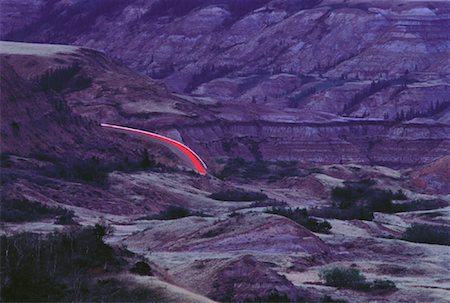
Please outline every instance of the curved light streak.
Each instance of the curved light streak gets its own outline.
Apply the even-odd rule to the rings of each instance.
[[[145,135],[147,138],[156,143],[161,144],[167,147],[181,158],[182,158],[187,165],[191,168],[197,171],[200,175],[205,175],[207,166],[201,158],[192,150],[187,146],[178,141],[172,139],[161,135],[146,131],[123,126],[116,125],[104,123],[101,123],[100,126],[127,133],[131,133],[141,135]]]

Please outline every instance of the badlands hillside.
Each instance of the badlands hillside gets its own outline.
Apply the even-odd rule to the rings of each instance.
[[[71,44],[99,49],[141,73],[163,81],[170,91],[179,94],[191,93],[211,104],[220,104],[211,120],[205,113],[183,123],[171,116],[164,115],[165,124],[206,156],[239,156],[247,159],[290,160],[304,159],[316,163],[350,163],[408,166],[425,163],[448,153],[449,93],[449,43],[450,9],[448,1],[371,1],[313,0],[303,1],[275,0],[227,1],[223,0],[155,1],[14,1],[2,0],[2,19],[5,24],[2,39],[18,41]],[[142,116],[156,108],[144,109],[143,99],[150,97],[138,89],[135,96],[118,107],[126,113],[137,112]],[[86,105],[80,96],[76,101],[85,115],[95,115],[119,120],[112,106]],[[121,98],[102,91],[99,101]],[[160,111],[167,106],[162,95],[158,94]]]
[[[448,1],[284,0],[172,0],[47,0],[0,0],[1,37],[0,48],[1,76],[1,154],[0,290],[1,301],[210,302],[446,302],[450,296],[450,180],[449,33],[450,7]],[[100,127],[100,123],[113,123],[153,131],[184,142],[202,157],[209,168],[206,177],[195,173],[166,148]]]

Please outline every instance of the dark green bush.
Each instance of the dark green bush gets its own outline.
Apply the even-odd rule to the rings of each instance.
[[[225,190],[227,191],[222,191],[210,194],[209,197],[215,200],[224,201],[261,201],[267,199],[267,195],[263,194],[265,193],[247,191],[241,190]]]
[[[370,286],[366,281],[366,279],[363,274],[361,274],[359,270],[352,268],[335,267],[330,269],[326,269],[320,272],[319,276],[324,280],[326,285],[337,287],[356,289],[366,289]]]
[[[359,270],[352,268],[334,267],[334,268],[322,270],[319,274],[320,278],[324,280],[326,285],[337,287],[353,289],[363,291],[388,291],[396,289],[396,285],[393,281],[377,279],[372,282],[367,282],[365,276],[361,274]],[[334,302],[333,300],[328,302]]]
[[[414,223],[411,227],[408,227],[403,235],[403,239],[412,242],[433,244],[450,245],[450,227],[441,225],[437,225],[423,224]]]
[[[295,209],[290,208],[278,207],[273,207],[264,211],[267,213],[279,215],[286,217],[301,225],[314,232],[323,233],[328,233],[332,227],[328,221],[319,221],[313,218],[309,217],[306,209],[295,208]]]
[[[19,200],[10,200],[6,199],[1,201],[1,209],[0,218],[2,222],[13,222],[17,223],[22,222],[29,222],[42,220],[59,216],[60,217],[64,217],[64,219],[72,218],[73,224],[73,212],[63,208],[59,207],[51,207],[37,202],[33,202],[25,199]]]
[[[152,276],[153,274],[151,268],[147,263],[142,261],[139,261],[134,264],[134,265],[130,270],[131,273],[133,273],[141,275]]]

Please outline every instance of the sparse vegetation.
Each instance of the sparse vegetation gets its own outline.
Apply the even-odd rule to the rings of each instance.
[[[191,216],[210,217],[210,215],[206,214],[205,213],[200,211],[194,212],[193,212],[186,208],[179,206],[169,206],[168,208],[160,212],[156,215],[150,215],[139,218],[141,220],[151,220],[155,219],[160,220],[172,220],[186,217]]]
[[[59,163],[57,166],[59,178],[69,179],[82,181],[99,184],[106,184],[108,181],[108,173],[110,169],[96,157],[93,157],[88,159],[80,159],[64,162],[66,163]]]
[[[285,177],[294,176],[298,176],[299,172],[297,168],[297,162],[293,161],[279,161],[273,162],[260,160],[254,161],[247,161],[241,158],[234,158],[228,160],[221,172],[217,175],[220,179],[227,179],[233,177],[255,180],[267,180],[270,182],[274,182]]]
[[[302,101],[309,96],[315,93],[316,93],[316,87],[313,86],[300,92],[289,98],[288,104],[287,104],[289,108],[297,108]]]
[[[450,227],[442,225],[421,224],[415,223],[411,225],[413,226],[407,228],[402,238],[407,241],[419,243],[437,244],[446,245],[450,245]]]
[[[259,192],[246,191],[242,190],[225,190],[227,191],[222,191],[210,194],[209,197],[215,200],[224,201],[242,201],[246,202],[251,201],[261,201],[267,199],[267,195],[263,193]]]
[[[222,226],[217,227],[209,230],[201,235],[202,238],[210,238],[215,237],[219,235],[224,233],[227,229],[227,227],[226,225],[222,225]]]
[[[203,83],[208,82],[214,79],[222,77],[228,74],[233,72],[236,68],[233,66],[228,65],[220,66],[216,66],[213,64],[209,65],[204,65],[199,72],[193,75],[190,83],[185,90],[187,93],[194,90]]]
[[[33,202],[25,199],[15,199],[17,200],[2,199],[1,204],[1,215],[0,217],[2,222],[7,222],[16,223],[38,221],[50,218],[54,218],[57,217],[56,224],[61,224],[66,225],[75,223],[73,220],[74,212],[60,207],[51,207],[37,202]]]
[[[325,221],[320,221],[316,219],[309,217],[306,209],[295,208],[295,209],[290,208],[276,207],[272,207],[271,209],[267,209],[266,212],[267,213],[279,215],[286,217],[314,232],[323,233],[328,233],[332,227],[328,221],[324,220]]]

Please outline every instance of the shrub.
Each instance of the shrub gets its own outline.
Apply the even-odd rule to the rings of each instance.
[[[133,273],[141,275],[152,276],[153,274],[151,268],[147,263],[142,261],[139,261],[134,264],[134,265],[130,270],[131,273]]]
[[[63,208],[59,207],[50,207],[46,205],[36,202],[34,202],[24,199],[20,200],[1,200],[1,214],[0,219],[4,222],[12,222],[16,223],[23,222],[29,222],[42,220],[58,216],[64,216],[66,220],[68,217],[72,218],[73,223],[73,212]]]
[[[360,273],[358,269],[350,268],[335,267],[333,268],[324,270],[320,272],[319,276],[324,280],[326,285],[337,287],[356,289],[364,289],[368,287],[366,280],[363,274]]]
[[[264,211],[267,213],[279,215],[286,217],[301,225],[314,232],[323,233],[328,233],[332,227],[328,221],[319,221],[313,218],[309,217],[306,209],[294,208],[296,209],[289,208],[277,207],[273,207]]]
[[[263,193],[239,190],[225,190],[227,191],[222,191],[210,194],[209,197],[215,200],[224,201],[261,201],[267,199],[267,195]]]
[[[450,227],[441,225],[437,225],[423,224],[414,223],[411,227],[408,227],[403,235],[402,239],[412,242],[433,244],[450,245]]]

